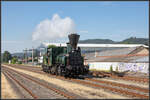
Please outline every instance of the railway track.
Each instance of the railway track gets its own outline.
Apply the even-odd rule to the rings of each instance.
[[[110,77],[114,79],[118,79],[123,80],[136,82],[145,83],[149,83],[149,79],[147,78],[143,78],[130,76],[126,76],[120,77],[116,75],[112,74],[108,72],[101,72],[93,71],[93,76],[99,76],[100,75]],[[35,69],[40,69],[40,70],[42,69],[38,67],[38,68],[34,66],[28,66],[29,67],[31,67]],[[21,66],[26,67],[28,67],[24,65],[23,65]],[[16,64],[15,66],[17,66]]]
[[[147,99],[149,98],[149,96],[141,94],[128,91],[127,90],[119,89],[113,87],[113,88],[108,86],[100,85],[92,83],[82,81],[78,80],[73,80],[73,81],[84,84],[88,85],[94,87],[92,86],[105,89],[115,92],[126,95],[133,97],[135,97]]]
[[[94,82],[108,84],[109,85],[116,86],[129,89],[135,90],[147,93],[149,93],[149,89],[145,89],[140,87],[127,85],[114,82],[105,81],[99,80],[94,79],[86,78],[86,80],[94,81]]]
[[[125,81],[133,81],[133,82],[138,82],[139,83],[139,80],[140,80],[140,83],[146,83],[149,84],[149,79],[145,78],[144,79],[140,79],[138,78],[138,79],[134,79],[134,77],[132,79],[128,79],[129,77],[119,77],[114,75],[111,75],[110,73],[101,73],[103,76],[108,76],[114,79],[126,80]],[[33,70],[38,72],[41,73],[41,71],[42,69],[41,68],[33,67]],[[130,87],[131,89],[136,89],[136,87],[134,88],[134,86],[132,87],[131,86],[125,86],[126,88]],[[25,66],[22,66],[24,68],[28,70],[29,68],[32,68],[32,67],[25,67]],[[17,65],[10,65],[18,68]],[[143,91],[142,89],[137,89]],[[93,81],[96,81],[93,79]],[[144,82],[143,80],[145,80]],[[101,80],[100,82],[102,82]],[[135,80],[137,80],[135,81]],[[43,73],[43,72],[42,72]],[[137,77],[136,77],[137,78]],[[98,82],[98,81],[97,81]],[[114,85],[115,86],[115,85]],[[123,85],[122,85],[123,86]],[[144,90],[145,91],[145,90]],[[147,91],[147,90],[146,91]]]
[[[130,76],[126,76],[120,77],[116,75],[110,74],[112,73],[100,72],[93,72],[94,77],[95,76],[99,76],[99,75],[111,77],[111,78],[124,80],[137,82],[144,83],[149,83],[149,79],[147,78],[143,78]]]
[[[10,77],[14,80],[23,88],[35,99],[38,99],[38,97],[30,90],[26,87],[20,82],[11,75],[9,74],[13,72],[12,71],[18,74],[22,77],[23,77],[33,82],[46,88],[55,92],[60,95],[61,95],[67,98],[68,99],[74,99],[76,98],[66,93],[65,92],[55,88],[48,85],[44,84],[43,83],[36,80],[34,80],[34,79],[19,72],[11,69],[10,68],[6,68],[6,67],[3,69],[7,69],[7,72],[4,73],[7,73],[9,76]]]
[[[30,89],[24,86],[24,85],[11,75],[10,74],[9,72],[5,71],[3,71],[3,74],[11,80],[13,80],[21,87],[32,96],[33,99],[38,99],[38,96],[33,93]]]
[[[133,97],[143,98],[148,99],[149,97],[150,96],[138,93],[133,92],[126,90],[116,88],[102,85],[98,84],[93,84],[95,83],[88,82],[81,80],[73,79],[69,79],[69,82],[70,81],[85,85],[91,86],[92,87],[96,87],[106,89],[110,91],[116,92],[122,94],[127,95]],[[92,81],[98,83],[108,84],[108,85],[120,87],[129,89],[136,90],[141,92],[148,93],[149,91],[148,89],[144,89],[139,87],[126,85],[125,84],[121,84],[114,82],[103,81],[94,79],[87,78],[84,80]],[[63,78],[65,77],[58,76],[47,74],[49,76],[53,76],[60,79],[65,80],[67,80],[68,81],[68,79]],[[34,72],[42,74],[46,74],[45,73],[37,71],[32,69],[32,71],[30,68],[30,70],[26,68],[24,68],[24,69]]]

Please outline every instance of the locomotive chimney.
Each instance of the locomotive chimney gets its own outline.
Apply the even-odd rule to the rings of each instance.
[[[74,33],[69,35],[68,34],[69,42],[70,44],[74,51],[76,49],[77,45],[80,35]]]

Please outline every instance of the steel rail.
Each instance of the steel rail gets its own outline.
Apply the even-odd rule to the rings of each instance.
[[[7,71],[3,72],[6,77],[7,75],[7,77],[12,79],[13,80],[20,86],[24,89],[35,99],[37,99],[39,97],[37,96],[33,93],[30,91],[32,90],[30,90],[26,87],[20,82],[12,76],[7,72],[5,72]]]
[[[140,82],[149,83],[149,79],[147,78],[143,78],[130,76],[126,76],[120,77],[107,72],[108,73],[104,72],[101,72],[93,71],[93,76],[100,76],[98,75],[108,76],[115,79],[118,79],[130,81],[135,81]]]
[[[114,86],[118,86],[119,87],[131,89],[140,91],[141,92],[149,93],[149,89],[139,88],[141,87],[127,85],[119,83],[107,81],[99,80],[94,79],[86,78],[86,80],[94,81],[94,82],[108,84]]]

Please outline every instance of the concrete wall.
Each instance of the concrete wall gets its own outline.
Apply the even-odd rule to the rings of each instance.
[[[90,63],[89,64],[89,68],[93,70],[95,69],[96,70],[100,70],[109,71],[110,70],[110,66],[112,66],[113,70],[115,71],[118,64],[115,62],[116,63],[112,62],[92,62]]]
[[[138,72],[149,73],[149,63],[131,63],[117,62],[90,62],[89,65],[90,70],[102,70],[109,71],[110,70],[110,66],[114,67],[113,68],[113,71],[116,71],[116,67],[118,67],[118,71],[124,71],[129,70],[134,72]]]

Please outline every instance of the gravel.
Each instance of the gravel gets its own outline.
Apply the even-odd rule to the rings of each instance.
[[[121,83],[122,84],[129,85],[134,86],[132,85],[137,86],[143,88],[149,88],[149,84],[145,83],[136,82],[123,80],[119,79],[116,79],[109,77],[105,78],[94,78],[94,79],[107,81],[112,82]]]

